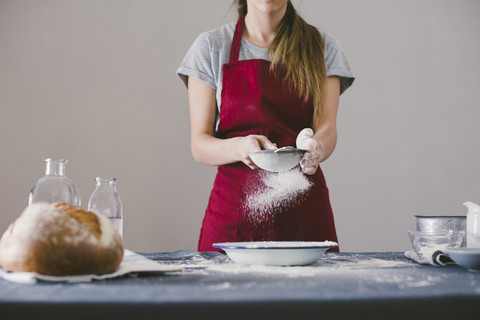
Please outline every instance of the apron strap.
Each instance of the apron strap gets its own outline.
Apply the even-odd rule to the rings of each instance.
[[[234,63],[238,62],[240,47],[241,43],[244,24],[245,17],[240,17],[242,18],[239,18],[236,24],[236,27],[233,38],[232,43],[229,63]]]

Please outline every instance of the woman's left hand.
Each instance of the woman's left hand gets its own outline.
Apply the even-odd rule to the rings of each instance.
[[[313,130],[309,128],[304,128],[298,135],[296,141],[296,148],[301,149],[307,150],[302,159],[300,163],[302,170],[305,174],[313,175],[317,171],[319,164],[321,161],[321,157],[323,150],[323,144],[317,140],[313,138]]]

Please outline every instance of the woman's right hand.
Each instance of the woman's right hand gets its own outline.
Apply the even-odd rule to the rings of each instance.
[[[269,141],[267,137],[262,135],[249,135],[244,137],[239,138],[238,148],[239,156],[240,160],[251,169],[256,169],[258,168],[249,157],[248,153],[263,150],[273,150],[277,149],[276,144]]]
[[[241,161],[254,170],[257,168],[253,163],[248,155],[249,152],[253,152],[265,149],[276,149],[276,145],[269,141],[268,138],[262,135],[251,135],[226,139],[221,139],[215,136],[214,130],[215,126],[217,110],[215,96],[215,90],[201,80],[194,77],[188,77],[188,89],[190,109],[191,127],[191,148],[194,159],[200,163],[217,166],[224,165]]]

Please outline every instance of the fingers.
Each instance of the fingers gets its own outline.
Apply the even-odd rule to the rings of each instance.
[[[277,149],[277,145],[276,144],[271,142],[266,136],[260,135],[251,135],[251,137],[255,138],[258,142],[261,149],[266,150],[273,150]]]
[[[263,138],[266,139],[266,138],[262,136],[251,135],[244,137],[242,140],[242,146],[244,153],[244,157],[246,157],[246,153],[253,152],[262,150],[264,142],[263,143]]]
[[[313,174],[317,171],[319,164],[319,158],[314,158],[313,159],[311,154],[307,152],[304,156],[300,163],[301,168],[304,173],[309,174]]]
[[[301,167],[303,172],[306,174],[312,175],[315,174],[318,168],[318,166],[314,167],[313,166],[311,167]]]
[[[311,137],[307,137],[311,134],[313,135],[313,131],[304,129],[300,133],[297,139],[297,148],[307,150],[300,163],[303,172],[310,175],[315,174],[317,170],[320,162],[320,157],[322,152],[322,148],[317,140]]]
[[[248,154],[251,152],[254,152],[262,150],[273,150],[277,149],[276,144],[268,140],[268,138],[262,135],[250,135],[241,140],[244,142],[241,144],[242,154],[241,161],[251,169],[258,169],[258,168],[251,159]]]
[[[242,162],[246,165],[251,169],[258,169],[258,168],[255,164],[250,158],[248,155],[247,156]]]
[[[312,157],[316,157],[318,155],[319,151],[319,146],[318,141],[312,138],[308,138],[304,140],[301,143],[299,148],[302,149],[303,149],[312,154]]]
[[[301,130],[296,139],[296,144],[297,148],[302,148],[301,146],[303,142],[304,141],[309,138],[312,138],[314,134],[312,129],[310,128],[306,128],[302,130]]]
[[[271,142],[268,139],[264,141],[262,145],[263,149],[268,150],[273,150],[277,149],[277,145],[276,144]]]

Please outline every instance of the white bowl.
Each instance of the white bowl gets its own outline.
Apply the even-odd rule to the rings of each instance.
[[[253,265],[287,266],[312,264],[316,261],[330,248],[339,246],[336,242],[326,241],[322,242],[298,241],[267,241],[265,242],[238,242],[216,243],[213,246],[224,250],[232,261],[242,264]]]
[[[480,248],[473,248],[463,247],[461,248],[449,248],[445,249],[445,253],[456,263],[461,266],[468,269],[478,271],[480,270]]]

